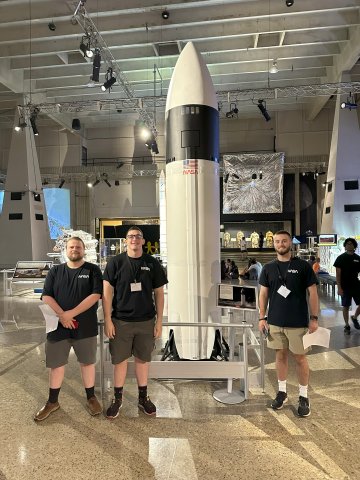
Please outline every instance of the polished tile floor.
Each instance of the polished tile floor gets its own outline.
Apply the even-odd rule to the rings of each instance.
[[[341,310],[337,299],[322,295],[321,325],[332,329],[331,345],[328,350],[316,346],[308,357],[312,370],[310,394],[313,414],[307,418],[297,418],[295,410],[298,392],[292,364],[288,390],[290,401],[282,411],[275,412],[267,407],[276,390],[276,378],[272,352],[266,352],[266,383],[265,394],[258,389],[251,390],[250,399],[239,405],[226,405],[216,402],[212,396],[213,391],[224,386],[226,382],[194,381],[151,381],[149,385],[152,400],[158,405],[157,418],[149,418],[137,410],[136,384],[130,379],[126,385],[124,405],[119,417],[111,422],[102,417],[91,418],[84,407],[85,397],[75,359],[71,357],[60,397],[61,409],[39,425],[32,420],[33,413],[47,400],[47,373],[44,363],[44,328],[38,307],[40,300],[20,297],[9,298],[0,295],[0,480],[85,479],[155,480],[276,479],[312,480],[319,479],[360,479],[359,443],[360,439],[360,333],[352,329],[351,336],[344,336]]]

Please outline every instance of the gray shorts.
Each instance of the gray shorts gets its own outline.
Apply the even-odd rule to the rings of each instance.
[[[79,363],[87,365],[94,364],[96,363],[97,344],[97,336],[95,336],[86,338],[77,340],[78,339],[67,339],[59,341],[53,341],[47,340],[45,345],[46,361],[46,366],[49,368],[57,368],[67,364],[70,350],[72,346],[73,348]]]
[[[133,355],[137,358],[145,362],[150,362],[155,343],[154,332],[155,318],[149,320],[137,322],[129,322],[113,318],[112,320],[115,327],[115,338],[109,340],[109,348],[113,365],[120,363],[129,358]]]
[[[290,350],[294,354],[303,355],[310,351],[310,347],[304,350],[303,341],[303,337],[308,331],[308,327],[296,328],[292,328],[280,327],[272,325],[269,325],[269,334],[267,340],[267,346],[272,349],[280,350],[281,349],[286,349]]]

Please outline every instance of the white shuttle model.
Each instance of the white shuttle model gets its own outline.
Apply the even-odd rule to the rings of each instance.
[[[197,51],[193,43],[188,43],[182,52],[176,64],[169,88],[166,106],[166,204],[167,238],[168,306],[168,322],[207,322],[211,323],[219,321],[219,310],[216,306],[216,287],[220,280],[220,251],[219,228],[220,221],[219,182],[219,118],[217,101],[211,78],[205,62]],[[174,332],[175,342],[180,358],[195,360],[210,357],[214,344],[215,328],[187,327],[175,327]]]

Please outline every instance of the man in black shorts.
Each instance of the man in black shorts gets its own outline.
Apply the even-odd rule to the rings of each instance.
[[[349,310],[351,306],[352,298],[357,306],[355,313],[351,318],[355,328],[359,330],[360,328],[359,322],[357,318],[360,313],[360,281],[358,277],[360,270],[360,256],[355,253],[358,244],[354,238],[347,238],[344,242],[345,253],[342,254],[336,258],[334,265],[336,268],[336,278],[338,289],[338,293],[341,297],[341,302],[343,309],[343,316],[345,323],[344,330],[345,334],[350,334],[349,315]]]
[[[126,237],[127,251],[110,259],[104,273],[104,286],[103,303],[105,327],[105,333],[110,341],[110,351],[114,368],[114,398],[106,413],[107,418],[112,419],[116,418],[122,405],[123,389],[126,377],[128,358],[134,355],[135,359],[135,372],[137,380],[139,393],[138,407],[145,413],[149,415],[156,415],[156,407],[151,401],[147,393],[148,372],[155,339],[161,337],[164,302],[164,285],[168,282],[165,273],[159,262],[149,254],[144,254],[142,248],[145,242],[142,231],[138,227],[134,226],[128,230]]]
[[[317,289],[317,279],[311,267],[307,262],[296,257],[292,258],[291,253],[292,240],[290,234],[285,231],[280,231],[274,234],[274,247],[277,254],[277,259],[264,265],[259,281],[261,286],[259,297],[259,330],[268,335],[267,342],[268,347],[276,350],[276,368],[278,380],[278,392],[271,404],[273,409],[280,410],[287,401],[286,382],[288,370],[288,354],[290,350],[296,362],[296,367],[299,384],[299,395],[298,416],[305,417],[310,415],[310,405],[308,397],[309,368],[303,343],[303,337],[308,331],[311,333],[317,330],[319,303]],[[268,317],[265,315],[269,301]],[[310,295],[307,303],[307,293]]]
[[[49,381],[50,385],[48,402],[33,416],[36,421],[43,421],[53,412],[59,409],[58,397],[63,380],[70,350],[73,346],[80,366],[82,378],[87,397],[87,407],[90,415],[98,415],[103,411],[94,393],[97,340],[98,329],[97,320],[97,305],[102,293],[102,275],[99,267],[84,260],[85,250],[84,242],[78,237],[72,237],[67,241],[66,252],[69,262],[59,265],[55,265],[49,272],[46,278],[42,298],[43,302],[49,305],[59,318],[57,330],[48,333],[45,347],[46,355],[46,365],[50,370]]]

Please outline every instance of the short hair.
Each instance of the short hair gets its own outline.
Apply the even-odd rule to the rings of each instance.
[[[79,237],[75,236],[68,238],[66,243],[66,247],[67,245],[70,240],[74,240],[82,243],[84,249],[86,248],[85,245],[84,241]]]
[[[127,236],[130,231],[134,230],[140,232],[144,238],[144,236],[143,232],[138,226],[134,225],[130,227],[127,231],[125,236]]]
[[[346,239],[345,240],[343,244],[344,248],[346,244],[350,242],[352,243],[355,249],[357,248],[358,244],[356,240],[354,238],[350,237]]]
[[[287,235],[291,240],[292,238],[289,232],[285,230],[280,230],[276,232],[275,231],[274,236],[279,235]]]

